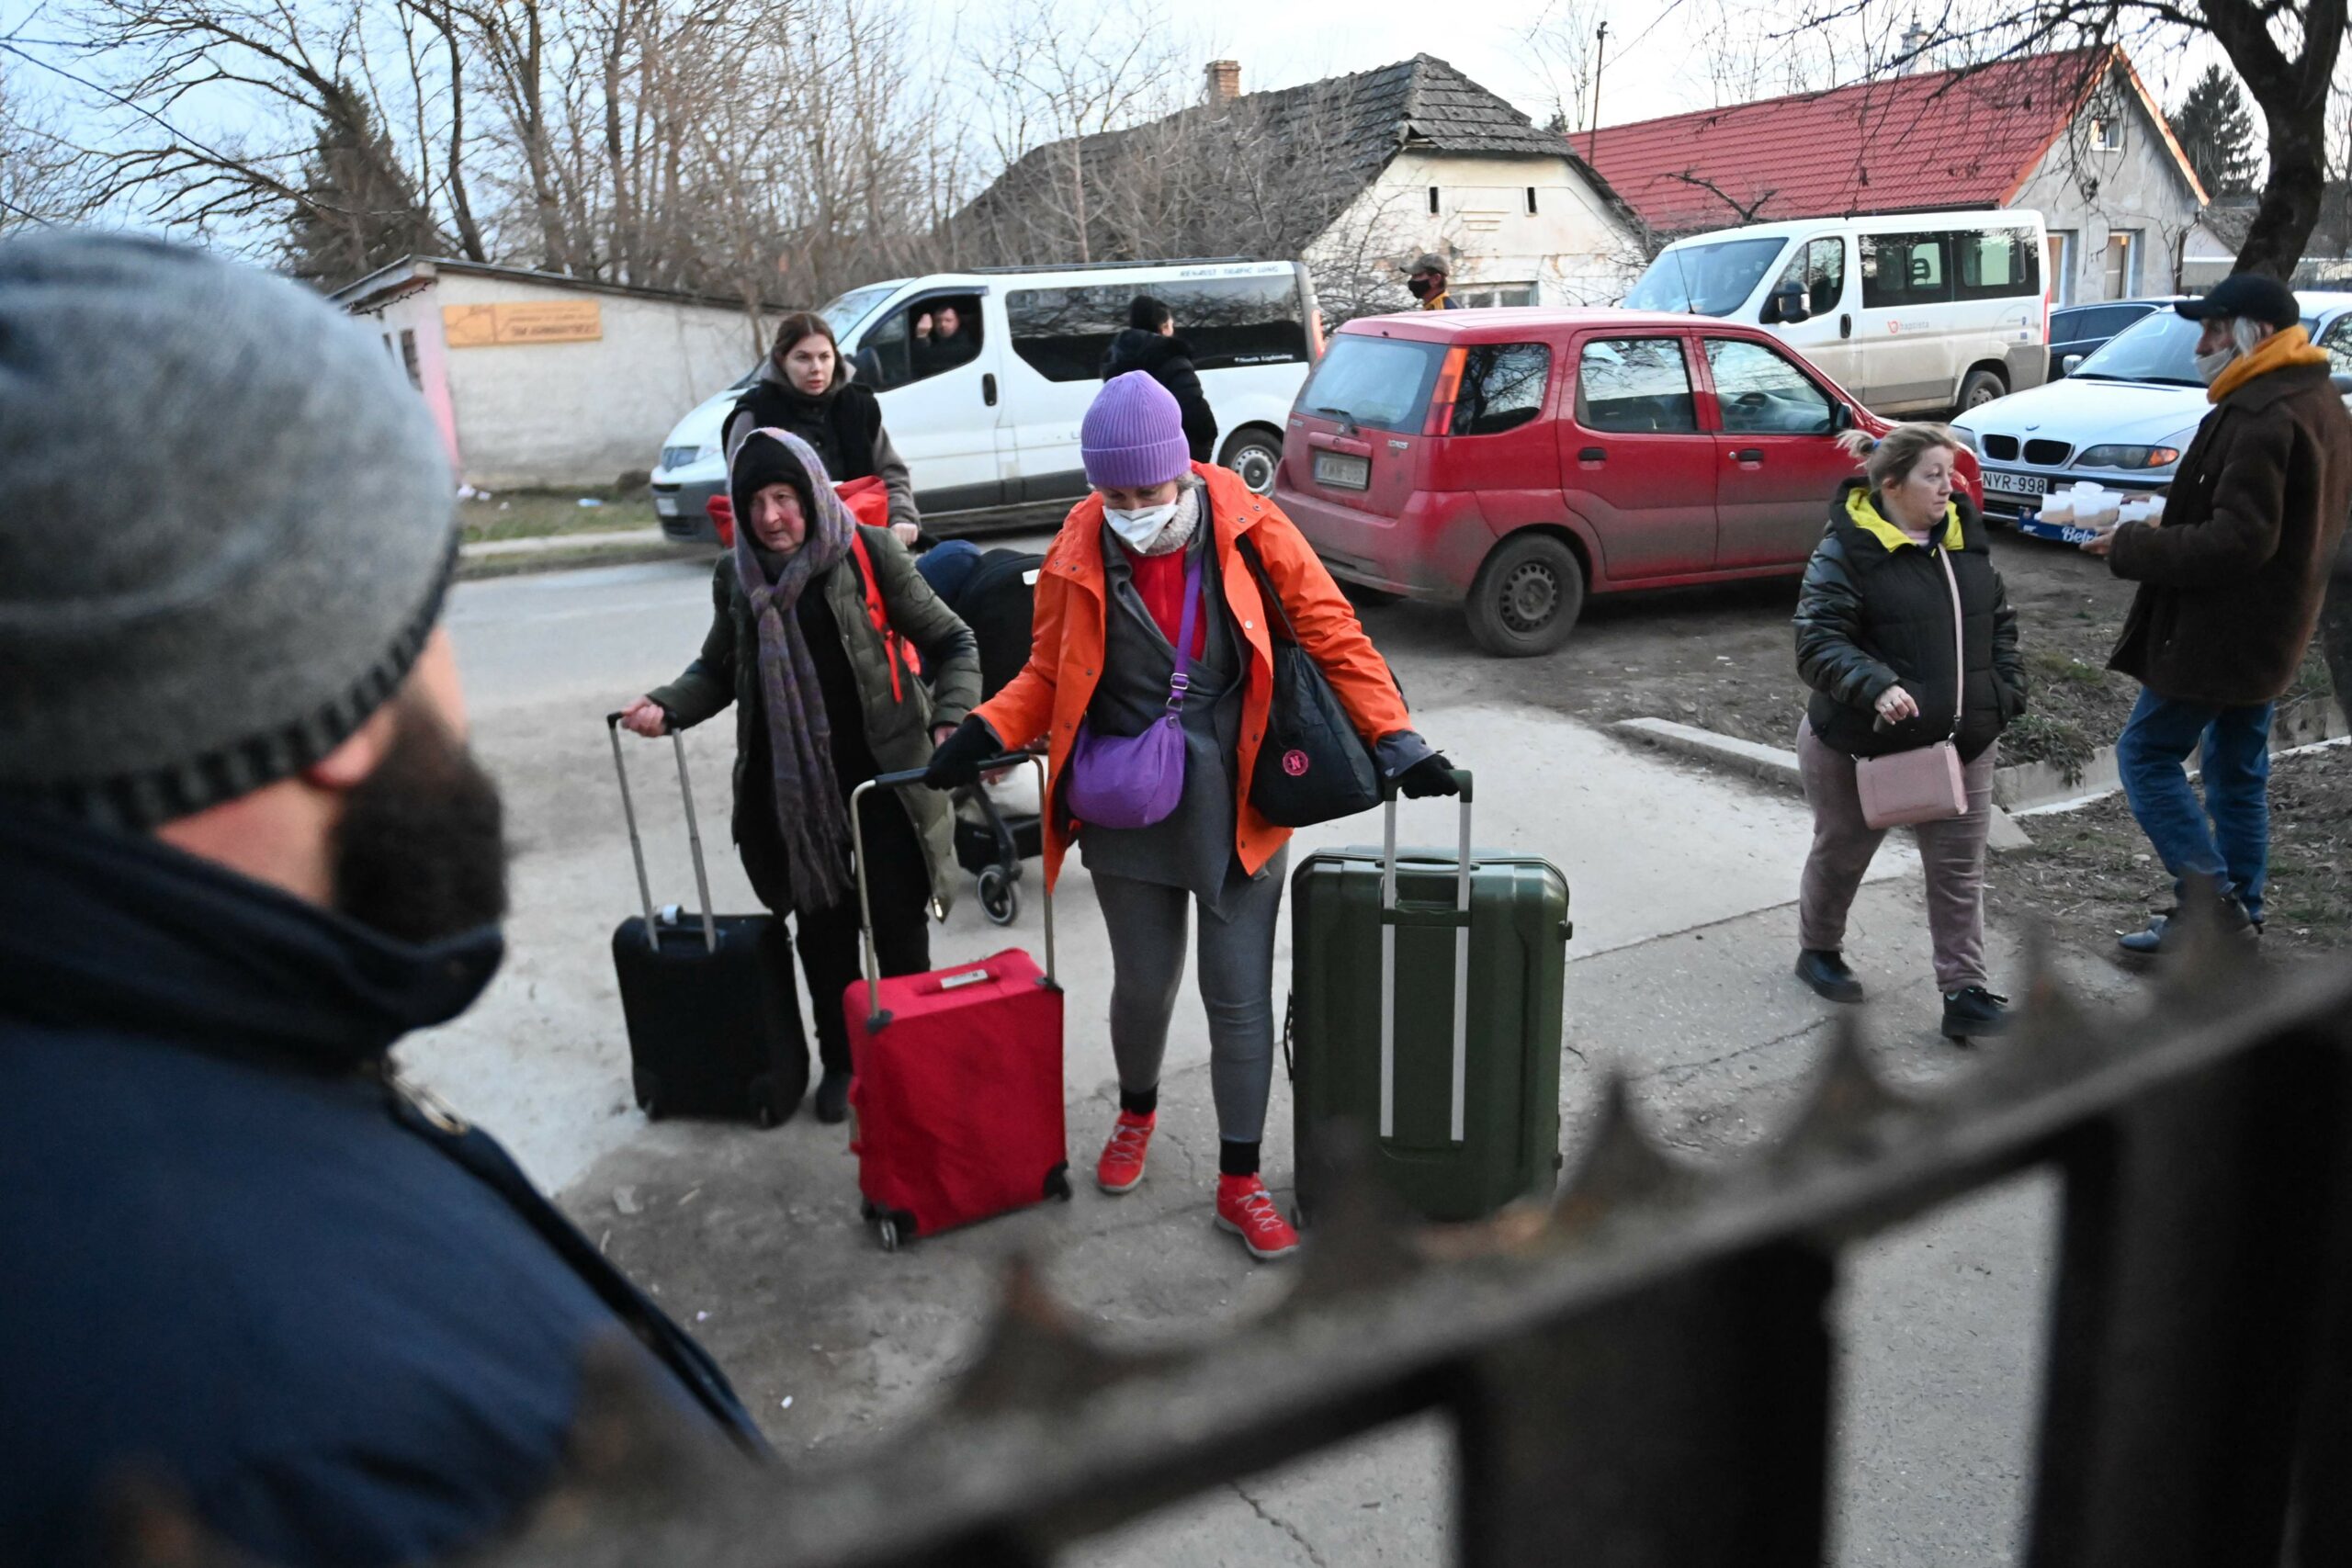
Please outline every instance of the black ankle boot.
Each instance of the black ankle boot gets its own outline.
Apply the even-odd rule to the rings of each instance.
[[[845,1120],[848,1109],[848,1097],[852,1077],[849,1070],[826,1067],[812,1100],[815,1117],[822,1123],[840,1123]]]
[[[1980,985],[1967,987],[1944,994],[1941,1032],[1946,1038],[1962,1042],[1976,1037],[1992,1037],[2005,1032],[2011,1023],[2007,1008],[2008,998]]]
[[[1794,970],[1796,976],[1820,996],[1836,1003],[1859,1003],[1864,999],[1863,987],[1837,951],[1801,950]]]

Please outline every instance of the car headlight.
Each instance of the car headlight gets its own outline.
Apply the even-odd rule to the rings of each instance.
[[[2075,466],[2120,469],[2142,469],[2165,467],[2177,462],[2181,455],[2178,448],[2168,446],[2109,445],[2095,446],[2082,452],[2075,459]]]
[[[1954,424],[1950,427],[1952,433],[1970,451],[1981,454],[1982,449],[1976,433],[1962,425]]]

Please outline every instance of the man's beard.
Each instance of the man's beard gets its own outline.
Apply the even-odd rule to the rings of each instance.
[[[378,767],[348,794],[333,841],[334,908],[348,918],[403,943],[427,943],[497,922],[507,910],[506,849],[503,830],[503,807],[496,784],[445,724],[411,696],[397,697],[392,743]]]

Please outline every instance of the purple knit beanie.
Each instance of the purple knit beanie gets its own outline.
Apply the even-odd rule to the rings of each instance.
[[[1110,380],[1093,400],[1082,420],[1080,441],[1083,468],[1089,482],[1098,488],[1142,489],[1177,479],[1190,472],[1190,453],[1177,400],[1146,371],[1126,372]]]

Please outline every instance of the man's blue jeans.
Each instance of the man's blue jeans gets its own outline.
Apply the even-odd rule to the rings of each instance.
[[[2131,810],[2175,880],[2177,893],[2188,877],[2210,879],[2238,897],[2254,920],[2264,919],[2263,894],[2267,877],[2268,744],[2274,704],[2226,706],[2168,699],[2144,688],[2118,741],[2119,771]],[[2184,762],[2201,745],[2202,804],[2187,778]]]

